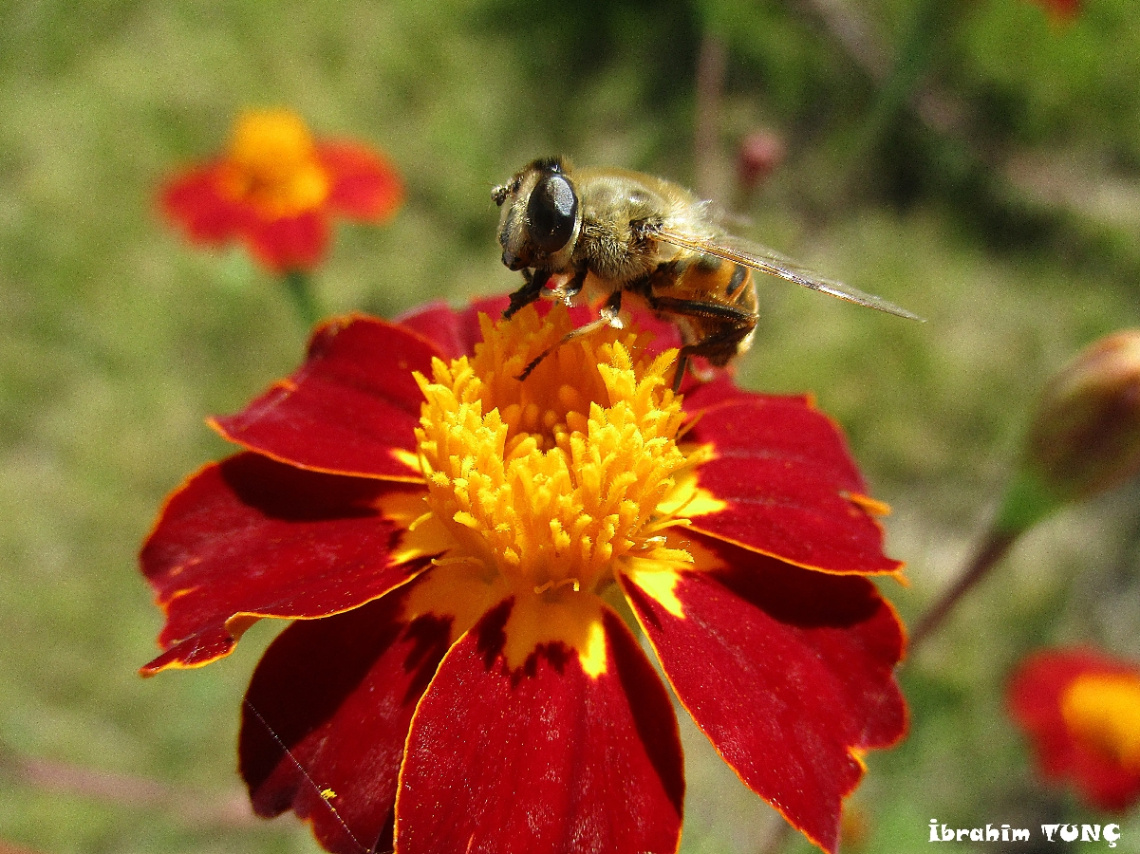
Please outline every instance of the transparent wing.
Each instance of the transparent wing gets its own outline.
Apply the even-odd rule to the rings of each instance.
[[[905,318],[923,321],[921,317],[884,299],[864,292],[838,281],[821,275],[778,253],[756,244],[731,236],[718,237],[714,239],[697,237],[663,229],[653,236],[672,245],[719,257],[847,301]]]

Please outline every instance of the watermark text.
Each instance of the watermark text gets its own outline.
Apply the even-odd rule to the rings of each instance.
[[[1121,837],[1119,824],[1042,824],[1038,835],[1030,828],[1014,827],[1008,824],[995,825],[989,822],[983,827],[959,828],[950,826],[935,819],[930,819],[928,842],[1030,842],[1035,838],[1051,842],[1105,842],[1109,848],[1115,848]]]

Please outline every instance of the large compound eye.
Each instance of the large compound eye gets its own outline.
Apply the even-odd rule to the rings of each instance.
[[[560,174],[551,174],[542,178],[533,189],[527,204],[527,218],[530,237],[539,250],[546,253],[553,253],[563,248],[571,238],[574,227],[578,200],[568,179]]]

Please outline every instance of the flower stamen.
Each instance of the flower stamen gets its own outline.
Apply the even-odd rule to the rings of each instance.
[[[230,146],[229,156],[219,177],[222,191],[233,199],[251,204],[269,219],[283,218],[318,208],[324,203],[330,191],[330,180],[317,155],[317,148],[305,124],[298,116],[287,110],[251,111],[243,115],[236,124]]]
[[[557,347],[523,381],[516,378],[522,368],[571,329],[569,314],[559,305],[544,319],[532,308],[497,326],[482,317],[484,340],[473,357],[433,363],[431,380],[416,374],[425,399],[417,433],[431,512],[447,525],[467,558],[497,569],[516,593],[545,597],[597,592],[613,580],[614,565],[629,556],[668,553],[678,561],[688,557],[665,548],[664,530],[687,521],[661,508],[685,503],[674,496],[682,475],[694,467],[695,459],[674,441],[685,417],[669,383],[675,351],[649,356],[637,332],[608,328]]]
[[[1085,743],[1103,752],[1126,767],[1140,770],[1140,680],[1135,675],[1098,673],[1083,675],[1074,680],[1064,693],[1061,702],[1063,719],[1071,731]]]

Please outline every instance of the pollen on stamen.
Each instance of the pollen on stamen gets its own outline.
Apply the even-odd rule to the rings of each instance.
[[[651,357],[636,330],[607,328],[556,346],[573,326],[565,309],[555,306],[544,319],[530,306],[505,323],[481,318],[484,339],[472,357],[433,363],[431,379],[416,375],[425,397],[417,436],[427,482],[429,511],[451,530],[459,549],[477,565],[495,568],[517,594],[549,597],[598,592],[612,580],[615,563],[635,554],[640,561],[667,551],[674,562],[685,558],[665,546],[663,530],[686,521],[665,508],[687,504],[674,493],[693,480],[685,477],[695,460],[675,442],[685,417],[670,385],[675,350]],[[546,349],[551,351],[524,380],[516,379],[522,368]]]
[[[315,144],[301,118],[285,109],[247,112],[238,120],[230,146],[230,155],[222,175],[222,190],[232,196],[253,204],[270,218],[286,217],[319,207],[330,193],[330,180],[317,157]]]
[[[1087,674],[1074,680],[1062,695],[1062,713],[1067,726],[1074,732],[1127,767],[1140,770],[1140,680],[1134,674]]]

